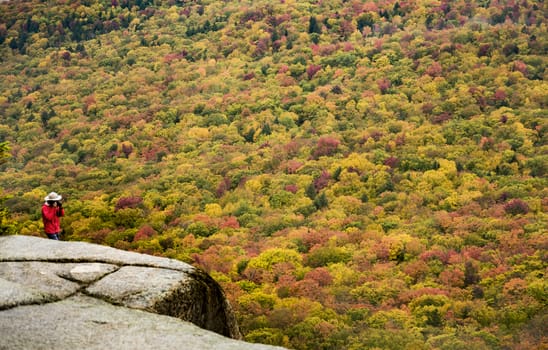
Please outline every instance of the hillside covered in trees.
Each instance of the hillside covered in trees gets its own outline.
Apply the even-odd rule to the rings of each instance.
[[[293,349],[543,349],[548,347],[547,217],[548,199],[548,161],[547,6],[544,1],[518,0],[373,0],[227,0],[223,1],[93,0],[67,1],[0,1],[0,149],[9,153],[0,166],[2,204],[0,234],[43,235],[39,209],[46,194],[53,190],[65,196],[64,239],[86,241],[183,260],[206,269],[225,289],[247,341],[280,345]]]

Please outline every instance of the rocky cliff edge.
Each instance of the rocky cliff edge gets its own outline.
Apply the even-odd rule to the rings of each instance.
[[[253,350],[282,349],[278,347],[243,342],[233,314],[221,288],[210,276],[188,264],[176,260],[123,251],[108,247],[88,243],[56,241],[34,237],[17,235],[0,237],[0,349],[127,349],[206,349],[225,350],[248,349]]]

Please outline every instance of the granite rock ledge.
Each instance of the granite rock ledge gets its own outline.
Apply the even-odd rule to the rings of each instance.
[[[279,347],[243,342],[233,313],[220,286],[206,273],[188,264],[176,260],[123,251],[109,247],[89,243],[56,241],[36,237],[15,235],[0,237],[0,349],[102,349],[106,348],[127,349],[248,349],[252,350],[283,349]]]

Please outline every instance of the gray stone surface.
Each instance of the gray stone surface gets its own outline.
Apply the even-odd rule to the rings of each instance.
[[[49,240],[36,237],[16,235],[12,236],[0,237],[0,261],[42,261],[65,262],[99,262],[117,265],[137,265],[172,269],[190,273],[196,269],[193,266],[177,260],[152,256],[131,252],[122,251],[114,248],[92,244],[84,242],[69,242]]]
[[[13,307],[18,305],[42,302],[46,300],[46,296],[41,294],[39,291],[26,288],[19,284],[5,279],[0,277],[0,310],[3,309]]]
[[[61,275],[65,278],[73,280],[78,282],[85,283],[89,283],[95,281],[112,272],[118,269],[118,267],[114,265],[109,264],[93,263],[84,263],[80,264],[71,264],[74,266],[70,268],[67,274]]]
[[[78,283],[70,281],[59,276],[66,268],[63,264],[59,264],[44,262],[32,262],[26,261],[24,262],[6,262],[0,263],[0,277],[17,284],[24,288],[29,292],[37,293],[41,298],[46,298],[46,300],[58,300],[76,293],[80,287]]]
[[[112,300],[132,308],[148,310],[153,310],[159,296],[163,298],[177,288],[181,288],[190,277],[186,274],[173,270],[135,266],[126,266],[121,268],[117,271],[105,277],[86,288],[86,293],[106,300]]]
[[[273,350],[281,348],[257,344],[252,344],[224,337],[175,318],[112,305],[97,299],[79,295],[61,301],[40,305],[28,305],[0,312],[0,349],[23,349],[27,350],[42,349],[70,350],[79,349],[139,349],[144,350],[148,349],[245,350]]]
[[[180,261],[134,253],[82,242],[65,242],[27,236],[0,236],[0,349],[168,349],[277,349],[270,346],[246,343],[238,340],[241,336],[232,311],[219,285],[206,273]]]

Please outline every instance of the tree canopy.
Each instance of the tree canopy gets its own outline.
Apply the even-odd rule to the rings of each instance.
[[[546,346],[547,193],[547,37],[545,4],[535,1],[334,1],[179,1],[133,0],[50,2],[33,0],[0,2],[0,181],[4,208],[0,213],[0,233],[43,236],[39,205],[50,190],[65,197],[64,239],[85,241],[183,260],[205,269],[223,286],[246,340],[301,349],[507,349],[527,349]]]

